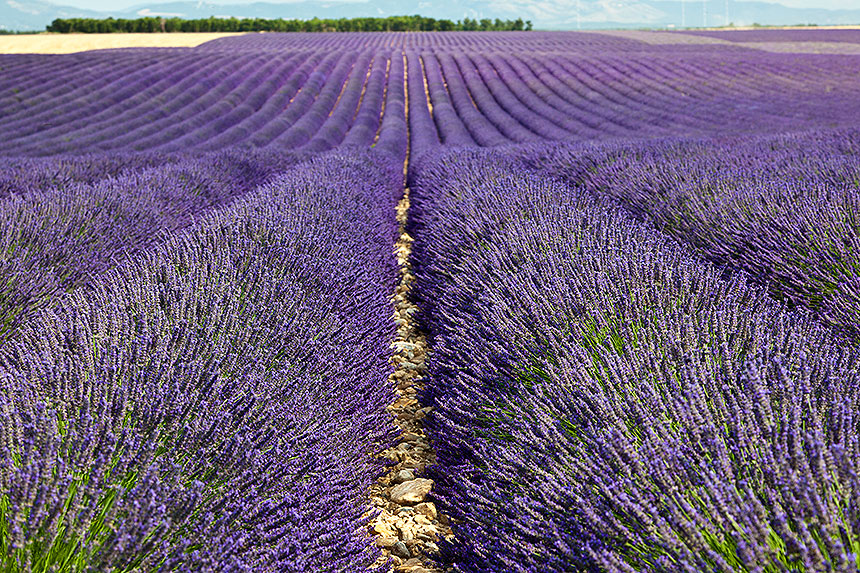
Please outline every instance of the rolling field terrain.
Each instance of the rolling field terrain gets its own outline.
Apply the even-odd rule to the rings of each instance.
[[[95,44],[33,45],[32,52],[0,55],[0,571],[94,571],[703,572],[856,571],[860,566],[860,49],[860,31],[818,30],[267,34],[226,35],[196,44],[150,47]]]

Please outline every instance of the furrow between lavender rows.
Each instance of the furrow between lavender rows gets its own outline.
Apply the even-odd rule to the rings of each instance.
[[[395,311],[394,320],[397,327],[391,360],[395,368],[389,379],[389,385],[396,389],[396,399],[388,408],[399,434],[397,442],[380,454],[389,464],[386,473],[378,478],[370,488],[371,520],[368,528],[376,545],[382,549],[382,553],[370,570],[379,570],[391,564],[397,573],[441,573],[437,562],[440,558],[438,542],[443,539],[453,541],[453,535],[447,515],[438,509],[432,499],[433,480],[426,477],[426,469],[436,463],[435,451],[430,443],[424,423],[432,411],[432,407],[422,407],[417,398],[424,387],[425,362],[428,350],[426,337],[416,322],[417,306],[411,301],[410,292],[415,278],[410,268],[411,245],[413,240],[406,231],[409,208],[409,191],[408,187],[397,206],[399,235],[395,246],[400,278],[393,299]]]

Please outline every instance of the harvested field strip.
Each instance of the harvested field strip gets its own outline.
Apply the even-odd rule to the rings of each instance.
[[[129,48],[143,48],[194,47],[213,40],[241,35],[241,33],[173,33],[169,34],[135,33],[123,34],[40,34],[13,36],[0,36],[0,54],[63,54],[106,49]]]

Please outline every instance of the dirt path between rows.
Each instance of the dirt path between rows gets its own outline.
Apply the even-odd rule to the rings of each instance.
[[[397,400],[388,407],[401,434],[399,443],[381,454],[395,463],[371,488],[371,504],[380,514],[370,522],[370,532],[383,553],[371,570],[386,571],[390,560],[396,572],[423,573],[437,573],[441,571],[430,558],[438,553],[437,541],[441,538],[452,539],[453,535],[447,519],[427,497],[433,486],[432,480],[421,477],[426,466],[436,463],[435,453],[430,445],[423,423],[433,408],[422,406],[415,397],[423,386],[427,346],[426,337],[417,327],[414,315],[418,309],[409,299],[409,292],[415,278],[410,269],[409,260],[413,239],[405,231],[409,207],[409,192],[408,187],[397,207],[397,217],[401,230],[395,249],[400,271],[400,281],[394,297],[397,336],[393,344],[394,352],[391,359],[396,368],[389,381],[396,386]]]

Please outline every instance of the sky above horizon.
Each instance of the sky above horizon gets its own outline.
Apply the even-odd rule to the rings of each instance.
[[[122,10],[137,6],[150,6],[168,2],[172,0],[49,0],[56,4],[71,6],[83,9],[97,10],[101,11]],[[853,9],[860,8],[860,0],[755,0],[760,2],[776,3],[795,8]],[[268,3],[289,5],[297,0],[222,0],[215,2],[210,1],[204,3],[219,4],[248,4],[261,1]],[[360,2],[363,0],[336,0],[342,2]],[[698,0],[687,0],[688,4],[695,4]]]

